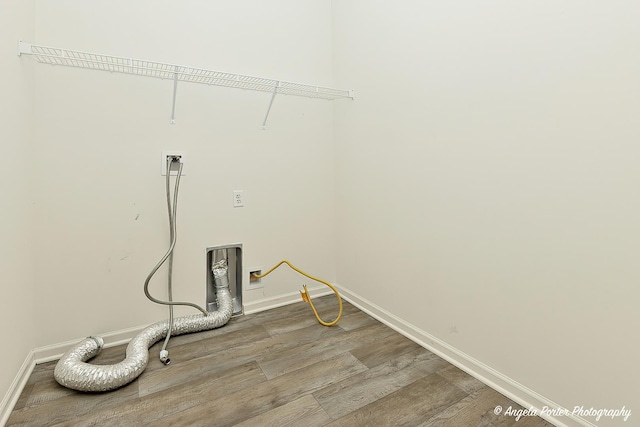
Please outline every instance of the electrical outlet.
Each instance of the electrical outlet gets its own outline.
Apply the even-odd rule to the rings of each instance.
[[[261,275],[262,273],[262,267],[255,267],[249,269],[249,278],[248,285],[247,289],[250,290],[252,289],[263,288],[264,286],[261,280],[261,278],[255,278],[254,275]]]
[[[233,193],[233,207],[243,207],[244,205],[244,195],[242,190],[235,190]]]
[[[166,150],[161,152],[161,175],[166,177],[167,165],[167,158],[175,157],[179,157],[181,162],[183,166],[182,169],[181,176],[186,176],[186,156],[185,152],[181,151],[171,150]],[[173,163],[170,173],[172,176],[176,176],[178,171],[178,167],[176,163]]]

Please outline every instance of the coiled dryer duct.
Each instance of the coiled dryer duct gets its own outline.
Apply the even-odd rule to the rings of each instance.
[[[113,390],[128,384],[139,376],[147,366],[149,358],[149,347],[165,337],[169,328],[169,322],[165,320],[152,324],[131,340],[126,349],[126,356],[124,360],[114,365],[93,365],[85,362],[98,354],[103,348],[103,339],[99,337],[89,337],[74,346],[64,354],[55,367],[54,376],[57,382],[62,386],[79,391],[98,392]],[[205,316],[201,314],[179,317],[174,320],[172,334],[178,335],[208,330],[220,327],[226,324],[232,316],[233,310],[233,304],[232,297],[229,291],[228,268],[225,259],[213,266],[213,271],[217,295],[218,310]]]

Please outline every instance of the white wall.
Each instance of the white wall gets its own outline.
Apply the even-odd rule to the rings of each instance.
[[[335,263],[332,105],[325,101],[281,96],[276,98],[266,131],[260,129],[271,94],[186,84],[178,85],[175,126],[169,124],[173,82],[36,64],[35,102],[37,157],[37,304],[41,326],[37,329],[36,345],[45,345],[149,323],[167,317],[167,310],[146,300],[142,288],[145,277],[169,246],[163,178],[160,174],[160,153],[166,149],[184,150],[188,157],[187,172],[181,183],[178,211],[178,240],[174,268],[174,298],[205,304],[205,247],[242,241],[245,249],[245,266],[270,266],[285,257],[320,276],[335,280]],[[53,46],[324,85],[331,85],[331,11],[329,2],[282,0],[267,2],[248,0],[230,2],[110,1],[36,1],[35,43]],[[292,273],[278,272],[268,279],[264,288],[245,293],[245,304],[297,291],[303,281]],[[150,288],[159,298],[166,295],[163,269]],[[232,190],[245,190],[245,208],[232,208]],[[195,312],[191,309],[177,309],[177,315]]]
[[[269,265],[285,257],[325,279],[337,279],[344,286],[563,406],[632,407],[638,414],[638,350],[632,327],[638,325],[638,214],[640,210],[637,113],[639,109],[638,6],[630,1],[596,5],[579,2],[420,2],[342,1],[212,2],[124,1],[104,2],[36,0],[0,4],[0,65],[3,70],[0,137],[13,158],[24,160],[3,164],[11,182],[3,182],[2,271],[10,298],[0,298],[0,320],[4,325],[22,320],[20,331],[1,328],[2,342],[12,344],[0,377],[0,393],[8,388],[30,348],[145,324],[166,316],[165,310],[146,301],[140,287],[147,273],[165,250],[168,237],[159,156],[162,149],[182,149],[189,154],[188,172],[182,183],[175,274],[176,298],[204,302],[204,247],[243,241],[247,265]],[[171,82],[33,64],[12,54],[17,40],[30,38],[36,43],[356,89],[357,101],[336,103],[277,97],[266,132],[259,129],[270,96],[229,89],[179,85],[176,126],[169,126]],[[293,274],[279,273],[265,288],[244,295],[249,303],[295,291],[301,281]],[[231,208],[231,191],[245,190],[246,208]],[[160,295],[163,279],[153,283]]]
[[[640,58],[636,49],[640,42],[640,5],[636,2],[527,1],[449,2],[344,0],[333,2],[335,86],[354,85],[357,101],[335,105],[338,225],[338,283],[461,351],[564,407],[631,408],[640,417],[640,378],[636,364],[640,357],[637,335],[639,316],[640,190],[640,126]]]
[[[0,270],[2,277],[0,304],[0,340],[3,350],[2,368],[0,372],[0,401],[10,397],[6,394],[34,344],[35,329],[34,314],[34,277],[32,270],[30,251],[31,244],[30,215],[32,200],[30,194],[32,170],[32,99],[33,67],[29,64],[24,64],[17,55],[17,43],[21,37],[33,37],[33,1],[0,1],[0,68],[2,76],[0,80],[0,145],[3,154],[0,193],[2,197],[0,213]],[[0,406],[0,420],[2,417],[2,406]]]

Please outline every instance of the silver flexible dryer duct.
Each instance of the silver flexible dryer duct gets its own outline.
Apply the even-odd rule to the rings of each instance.
[[[126,349],[126,356],[124,360],[114,365],[92,365],[85,362],[98,354],[103,348],[103,339],[99,337],[89,337],[74,346],[64,354],[55,367],[54,376],[57,382],[62,386],[79,391],[98,392],[113,390],[128,384],[139,376],[147,366],[149,358],[148,348],[165,337],[169,329],[169,322],[165,320],[152,324],[131,340]],[[232,297],[229,291],[228,267],[225,259],[214,264],[212,268],[216,287],[218,311],[205,315],[199,314],[175,318],[173,323],[172,334],[178,335],[208,330],[220,327],[226,324],[233,314],[233,304]]]

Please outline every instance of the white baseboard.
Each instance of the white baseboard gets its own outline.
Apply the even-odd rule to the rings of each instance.
[[[400,318],[353,292],[341,286],[337,286],[343,298],[347,301],[391,328],[425,348],[436,354],[495,390],[521,405],[526,409],[533,408],[539,413],[541,408],[562,408],[561,406],[488,366]],[[597,427],[583,418],[572,415],[570,410],[567,416],[555,417],[541,413],[541,417],[558,427]]]
[[[30,351],[4,397],[0,403],[0,427],[5,425],[23,390],[36,364],[33,351]]]
[[[35,364],[39,364],[59,359],[64,353],[74,345],[81,341],[87,337],[82,337],[75,340],[65,342],[37,348],[33,350],[34,356]],[[108,348],[127,343],[135,336],[149,325],[145,325],[112,332],[100,335],[104,341],[104,348]]]
[[[301,301],[300,293],[296,291],[275,297],[267,298],[244,304],[244,314],[251,314],[287,305]],[[315,288],[307,288],[313,299],[314,298],[332,294],[333,292],[326,287],[319,287]]]

